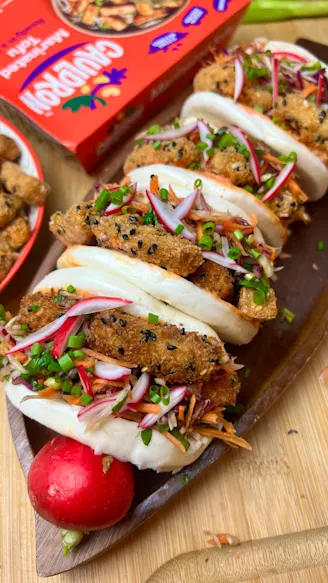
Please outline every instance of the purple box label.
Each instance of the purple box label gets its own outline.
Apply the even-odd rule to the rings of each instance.
[[[213,8],[219,12],[224,12],[227,10],[230,0],[213,0]]]
[[[155,38],[151,43],[149,49],[149,54],[158,53],[156,52],[162,51],[166,52],[171,45],[177,45],[172,49],[176,51],[179,45],[180,45],[179,41],[185,38],[189,33],[172,32],[168,32]]]
[[[202,20],[204,16],[208,13],[206,9],[199,7],[195,6],[185,15],[182,21],[183,26],[187,27],[188,26],[196,26],[200,25]]]

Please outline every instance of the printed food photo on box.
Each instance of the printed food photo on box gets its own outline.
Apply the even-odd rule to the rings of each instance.
[[[119,139],[135,129],[188,83],[211,49],[222,48],[228,43],[250,0],[116,0],[38,0],[28,4],[23,0],[12,0],[1,4],[2,38],[0,48],[1,97],[16,108],[53,139],[74,153],[87,170],[91,170]]]

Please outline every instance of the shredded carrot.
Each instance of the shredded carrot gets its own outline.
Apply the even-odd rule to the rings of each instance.
[[[185,406],[179,405],[178,410],[178,420],[183,422],[184,420]]]
[[[307,195],[304,192],[295,181],[291,178],[289,178],[288,183],[288,185],[292,193],[293,194],[302,202],[306,202],[308,199]]]
[[[182,202],[183,198],[179,198],[175,193],[171,185],[169,185],[169,191],[170,197],[174,203],[179,204]]]
[[[125,419],[130,421],[139,422],[141,419],[141,415],[136,412],[128,411],[125,412],[125,413],[120,416]]]
[[[88,359],[77,360],[73,360],[75,367],[82,366],[85,368],[90,368],[94,366],[95,364],[95,359],[93,358],[86,358]]]
[[[217,419],[218,417],[216,413],[211,411],[212,412],[207,412],[201,417],[200,422],[203,423],[211,424],[215,425],[217,423]]]
[[[167,439],[180,450],[180,451],[185,452],[186,450],[182,443],[171,434],[168,432],[163,432],[162,435]]]
[[[224,411],[226,409],[223,407],[217,407],[213,410],[218,414]]]
[[[281,161],[270,153],[265,152],[263,155],[263,159],[274,164],[281,166]]]
[[[196,226],[196,232],[197,242],[198,244],[200,240],[203,235],[202,225],[199,221]]]
[[[227,433],[233,435],[235,434],[235,430],[233,424],[225,419],[222,413],[220,413],[217,415],[218,421],[220,421],[221,422],[224,428]]]
[[[127,186],[131,184],[131,180],[129,176],[125,176],[121,182],[122,187],[123,186]]]
[[[222,52],[218,54],[213,53],[214,58],[217,64],[222,64],[230,62],[233,59],[232,55],[224,55]]]
[[[14,358],[16,358],[16,360],[22,364],[24,364],[28,359],[28,357],[22,352],[17,352],[14,354]]]
[[[143,213],[148,211],[148,206],[145,204],[140,202],[134,201],[133,202],[133,206],[136,210],[137,211]]]
[[[308,84],[301,92],[301,95],[305,98],[314,93],[317,92],[318,87],[317,86],[317,85],[312,84]]]
[[[48,388],[43,389],[37,393],[38,395],[39,396],[43,398],[56,398],[60,397],[60,392],[57,390],[50,387],[46,387]]]
[[[121,381],[110,381],[106,379],[100,379],[97,378],[92,384],[92,388],[95,390],[99,390],[107,386],[113,386],[123,388],[125,385],[125,383]]]
[[[138,404],[134,407],[135,411],[142,413],[159,414],[161,410],[159,404],[155,404],[147,403],[143,402]]]
[[[133,368],[137,368],[137,364],[119,360],[109,357],[105,356],[102,354],[98,352],[88,348],[83,348],[83,351],[89,356],[107,363],[115,365],[122,366],[132,369]]]
[[[226,442],[230,445],[230,444],[244,448],[250,451],[252,450],[252,446],[245,440],[239,436],[227,434],[226,432],[221,431],[211,428],[204,428],[196,426],[192,426],[192,430],[202,435],[221,439]]]
[[[81,405],[80,400],[81,399],[77,396],[71,395],[63,395],[63,399],[68,403],[71,405]]]
[[[193,394],[190,399],[188,411],[185,425],[185,429],[187,430],[190,424],[192,415],[196,402],[196,396]]]
[[[153,193],[157,194],[159,191],[159,183],[158,176],[156,175],[152,175],[150,181],[150,191]]]

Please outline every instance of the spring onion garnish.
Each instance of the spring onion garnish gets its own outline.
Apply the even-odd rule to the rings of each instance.
[[[160,125],[156,124],[152,126],[151,126],[147,132],[147,135],[154,135],[160,132],[161,132],[162,129]]]
[[[250,376],[251,370],[250,368],[246,367],[244,370],[244,377],[247,378]]]
[[[263,107],[256,104],[255,106],[254,104],[254,109],[259,112],[262,113],[263,113],[264,110]]]
[[[94,204],[95,209],[98,211],[102,211],[108,204],[111,197],[111,193],[106,189],[103,189],[100,194],[97,198]]]
[[[148,446],[152,438],[152,430],[153,429],[149,428],[144,430],[141,432],[141,437],[143,442],[145,446]]]
[[[253,300],[256,305],[262,305],[265,303],[266,297],[265,292],[262,290],[258,289],[254,291],[253,296]]]
[[[181,478],[181,482],[183,486],[184,486],[190,483],[191,479],[189,475],[190,474],[184,473]]]
[[[169,431],[169,426],[167,425],[157,425],[157,428],[160,433],[170,432]]]
[[[67,393],[70,394],[72,389],[73,383],[71,380],[67,379],[62,383],[61,389],[63,393]]]
[[[317,250],[319,251],[323,251],[324,249],[324,241],[322,240],[320,240],[317,245]]]
[[[233,232],[234,236],[239,242],[243,240],[244,239],[244,235],[242,231],[239,229],[238,229]]]
[[[172,125],[174,129],[179,129],[180,127],[180,123],[178,121],[174,121]]]
[[[77,336],[70,336],[68,337],[67,346],[68,348],[77,349],[82,348],[85,342],[85,336],[79,335],[75,335]]]
[[[71,394],[75,396],[79,396],[80,398],[82,390],[82,389],[81,385],[76,385],[72,387]]]
[[[122,192],[119,190],[111,193],[111,203],[117,205],[121,205],[123,202],[123,192]]]
[[[73,350],[72,353],[72,358],[81,360],[82,359],[84,358],[85,354],[83,350]]]
[[[211,236],[207,235],[203,235],[200,239],[198,244],[201,249],[208,250],[208,251],[212,249],[213,243],[213,239]]]
[[[256,260],[260,258],[261,254],[260,252],[255,249],[251,249],[250,254],[251,252],[251,254]]]
[[[29,330],[29,328],[28,324],[21,324],[20,328],[22,332],[23,331],[24,332]],[[2,319],[0,315],[0,320]]]
[[[39,311],[41,307],[39,305],[33,304],[28,307],[28,312],[35,312]]]
[[[252,280],[246,279],[246,275],[245,274],[245,278],[239,282],[239,285],[249,287],[254,289],[257,290],[263,291],[266,298],[270,288],[270,285],[263,277],[259,278],[253,278]]]
[[[159,394],[159,386],[157,385],[151,385],[149,389],[149,397],[152,402],[156,404],[157,404],[161,401],[161,397]]]
[[[161,200],[166,201],[168,200],[169,193],[167,189],[165,188],[161,188],[159,193],[160,195]]]
[[[184,225],[182,224],[180,224],[175,228],[174,233],[179,234],[181,234],[184,229]]]
[[[245,187],[244,185],[244,190],[249,191],[247,192],[253,193],[254,190],[253,187],[252,187],[248,185],[246,185]]]
[[[215,223],[211,222],[205,222],[203,226],[203,233],[207,235],[211,235],[214,233],[215,229]]]
[[[241,253],[241,251],[238,247],[234,246],[233,246],[229,249],[228,256],[229,258],[233,260],[235,260],[240,257]]]
[[[290,324],[293,322],[296,316],[292,311],[285,307],[283,307],[279,310],[281,322],[286,321]]]
[[[208,148],[208,144],[207,143],[203,141],[199,141],[196,145],[197,149],[201,150],[202,151],[206,150]]]
[[[279,160],[284,163],[293,162],[297,159],[297,155],[296,152],[292,152],[288,155],[281,155],[279,156]]]
[[[147,225],[156,225],[157,219],[156,214],[152,209],[148,211],[143,215],[143,223]]]
[[[177,439],[183,446],[186,449],[184,450],[188,450],[190,446],[190,442],[186,439],[184,435],[183,436],[177,428],[175,428],[170,431],[171,435]]]
[[[129,205],[126,205],[122,207],[122,214],[134,214],[136,213],[136,209],[134,207]]]
[[[159,150],[161,146],[161,141],[157,140],[158,141],[153,142],[153,144],[152,144],[154,149],[157,150]]]
[[[200,188],[202,185],[202,180],[200,179],[196,179],[194,183],[194,188]]]
[[[149,313],[148,316],[148,323],[157,324],[159,319],[159,316],[155,314],[151,313]]]
[[[33,357],[37,357],[41,355],[42,349],[43,348],[42,344],[38,343],[35,343],[32,347],[31,352],[31,356]]]
[[[47,387],[58,390],[61,386],[61,381],[60,377],[50,377],[45,380],[44,385]]]
[[[161,386],[160,389],[160,397],[162,402],[165,406],[169,405],[170,401],[170,389],[166,386]]]
[[[80,402],[84,405],[89,405],[93,400],[92,396],[86,393],[84,393],[80,398]],[[73,395],[73,390],[72,393]],[[114,409],[113,410],[114,412]]]
[[[6,315],[4,307],[1,303],[0,305],[0,321],[6,321]]]
[[[144,140],[142,139],[138,139],[137,141],[136,139],[136,144],[140,147],[144,144]]]
[[[61,368],[64,372],[67,372],[73,368],[74,368],[74,363],[70,356],[68,354],[64,354],[61,358],[58,359],[58,362]]]

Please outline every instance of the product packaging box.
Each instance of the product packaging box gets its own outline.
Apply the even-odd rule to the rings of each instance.
[[[91,170],[122,137],[134,130],[188,83],[211,49],[224,47],[230,39],[250,0],[32,0],[7,0],[0,2],[1,39],[0,44],[0,96],[23,113],[52,138],[74,153],[87,170]]]

